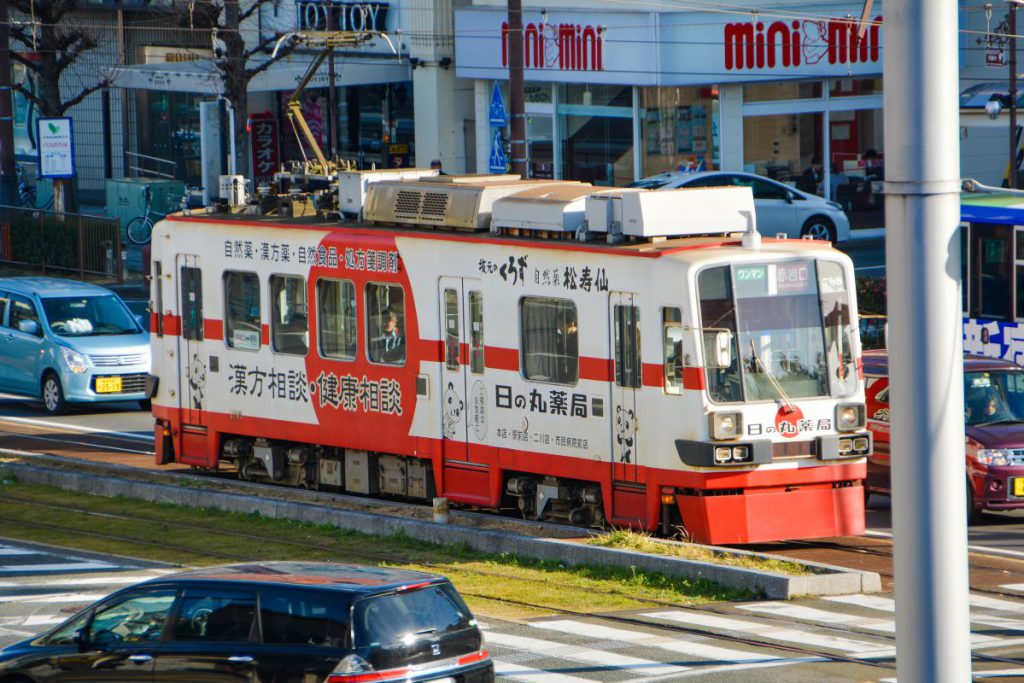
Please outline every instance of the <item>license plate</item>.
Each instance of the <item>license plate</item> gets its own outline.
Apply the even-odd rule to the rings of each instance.
[[[1024,497],[1024,477],[1018,477],[1013,480],[1013,495],[1016,497]]]
[[[122,391],[122,378],[118,376],[113,377],[100,377],[96,379],[96,393],[117,393]]]

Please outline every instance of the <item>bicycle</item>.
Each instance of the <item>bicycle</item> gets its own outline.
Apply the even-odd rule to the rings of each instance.
[[[143,215],[133,218],[128,224],[126,230],[128,239],[132,244],[141,245],[150,243],[154,221],[150,216],[153,196],[151,186],[145,185],[141,188],[145,198],[145,211]],[[200,191],[204,188],[185,185],[183,194],[178,203],[179,209],[187,216],[192,208],[190,202],[195,191]]]
[[[37,206],[37,199],[35,183],[32,179],[27,179],[23,164],[16,164],[17,192],[21,205],[28,208],[32,208],[49,209],[52,205],[53,199],[52,195],[48,202],[43,206]]]
[[[142,190],[145,203],[145,207],[143,215],[137,216],[130,221],[126,228],[127,237],[130,242],[137,245],[143,245],[150,242],[154,223],[150,216],[151,205],[153,196],[151,187],[148,185],[143,185]]]

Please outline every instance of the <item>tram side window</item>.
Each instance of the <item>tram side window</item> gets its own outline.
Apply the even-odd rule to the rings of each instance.
[[[444,334],[445,358],[446,367],[450,370],[458,370],[460,362],[459,354],[460,348],[459,312],[458,293],[453,289],[444,289],[444,300],[445,310],[444,314],[445,326]]]
[[[270,280],[271,304],[272,308],[271,331],[272,348],[275,352],[283,354],[304,355],[308,352],[308,304],[306,296],[305,278],[298,276],[272,275]]]
[[[230,348],[250,350],[259,350],[261,343],[261,321],[259,279],[255,273],[229,271],[224,273],[225,311],[225,343]]]
[[[675,307],[663,307],[662,312],[664,375],[664,391],[668,394],[681,394],[683,386],[682,376],[683,372],[682,344],[683,334],[680,309]]]
[[[484,373],[485,361],[484,338],[483,303],[482,291],[469,291],[470,350],[470,371],[476,374]]]
[[[356,310],[356,290],[353,282],[346,280],[320,279],[317,283],[318,311],[317,321],[321,354],[328,358],[344,360],[355,360],[357,348]]]
[[[367,283],[366,288],[366,309],[367,319],[368,353],[371,362],[397,365],[404,365],[406,354],[406,333],[404,307],[404,289],[398,285]]]
[[[157,260],[153,262],[153,289],[154,309],[156,325],[156,333],[157,337],[164,337],[163,283],[162,272],[162,262]],[[0,309],[0,322],[3,318],[3,313]],[[149,327],[149,321],[146,321],[146,327]]]
[[[712,400],[720,402],[737,402],[743,399],[740,381],[739,356],[736,348],[737,328],[730,269],[727,265],[705,269],[699,273],[698,280],[700,304],[701,323],[703,330],[705,364],[708,392]],[[721,329],[733,332],[732,362],[727,368],[712,368],[708,359],[713,357],[716,337]]]
[[[577,383],[579,362],[576,305],[570,300],[536,297],[523,297],[520,302],[521,354],[523,360],[523,375],[530,380],[570,385]]]
[[[999,320],[1011,320],[1015,308],[1011,299],[1011,274],[1013,266],[1013,253],[1012,248],[1013,226],[973,223],[970,233],[970,267],[971,271],[969,313],[971,317]]]
[[[631,305],[615,305],[613,309],[615,341],[615,381],[616,385],[629,388],[639,388],[641,384],[639,308]]]
[[[182,309],[182,337],[187,340],[203,340],[203,321],[201,275],[201,269],[184,265],[181,269]]]

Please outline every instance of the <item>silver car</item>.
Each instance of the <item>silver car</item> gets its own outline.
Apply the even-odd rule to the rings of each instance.
[[[774,180],[750,173],[723,171],[704,171],[700,172],[668,172],[635,181],[629,186],[650,189],[673,189],[687,187],[746,186],[752,188],[758,231],[766,236],[773,237],[780,233],[793,238],[808,236],[837,243],[849,239],[850,233],[849,219],[839,204],[799,190]]]
[[[0,278],[0,391],[41,398],[47,411],[56,414],[63,412],[69,403],[91,403],[111,401],[137,401],[147,409],[146,379],[151,369],[149,335],[142,323],[115,293],[102,287],[71,280],[40,277]]]

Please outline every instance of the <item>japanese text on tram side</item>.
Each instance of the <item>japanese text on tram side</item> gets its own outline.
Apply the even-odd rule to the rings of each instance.
[[[586,418],[588,411],[588,403],[586,394],[572,393],[562,390],[553,389],[545,391],[533,389],[527,394],[515,393],[510,385],[498,385],[495,388],[496,407],[506,409],[524,409],[530,412],[575,417]]]
[[[313,267],[344,268],[348,270],[387,273],[399,273],[399,253],[393,250],[345,248],[342,253],[337,247],[296,245],[285,243],[258,242],[249,240],[224,240],[224,258],[281,263],[294,263]]]
[[[527,255],[517,257],[509,256],[507,261],[495,261],[488,259],[478,259],[478,271],[483,274],[498,276],[507,283],[513,285],[525,285],[528,272],[532,272],[533,283],[537,285],[559,287],[569,290],[596,291],[608,291],[609,285],[606,271],[602,266],[592,270],[588,265],[577,268],[573,266],[541,268],[529,268]]]
[[[242,396],[266,397],[308,403],[309,397],[305,372],[296,370],[280,371],[273,368],[261,370],[259,366],[250,367],[244,364],[230,364],[230,393]]]
[[[314,382],[309,383],[311,392],[316,395],[320,407],[331,406],[349,412],[363,411],[397,415],[402,415],[402,397],[400,384],[397,380],[386,378],[377,380],[369,379],[364,375],[360,378],[349,374],[343,375],[321,371]]]

